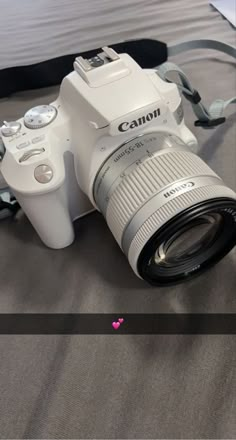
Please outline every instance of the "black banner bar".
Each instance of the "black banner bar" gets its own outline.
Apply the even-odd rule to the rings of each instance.
[[[5,335],[86,335],[105,335],[114,334],[118,335],[133,334],[142,335],[153,334],[157,335],[196,334],[219,334],[223,335],[230,334],[236,334],[236,314],[151,314],[71,314],[64,313],[54,314],[35,314],[27,313],[25,314],[0,314],[0,334]]]

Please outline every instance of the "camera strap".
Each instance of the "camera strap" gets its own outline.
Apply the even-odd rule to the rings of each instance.
[[[198,119],[195,121],[195,125],[205,128],[212,128],[225,122],[225,118],[224,113],[226,108],[231,104],[236,103],[236,95],[229,100],[217,99],[210,105],[209,109],[205,106],[198,91],[194,88],[186,75],[180,67],[171,62],[166,62],[157,68],[158,75],[164,80],[168,82],[173,82],[167,77],[172,71],[179,76],[180,83],[176,83],[180,91],[191,104],[194,112]],[[201,40],[195,40],[177,43],[177,44],[168,47],[168,56],[173,56],[189,50],[198,49],[213,49],[224,53],[236,59],[236,49],[234,46],[215,40],[210,40],[205,39]]]
[[[11,193],[8,188],[4,188],[6,189],[0,190],[0,220],[4,219],[8,217],[16,214],[19,209],[19,205],[15,198]]]

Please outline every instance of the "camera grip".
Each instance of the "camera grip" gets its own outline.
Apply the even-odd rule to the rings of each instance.
[[[47,246],[54,249],[60,249],[68,246],[74,241],[74,231],[68,208],[64,184],[55,190],[41,195],[30,195],[19,193],[14,191],[16,197],[23,210],[37,232],[41,239],[45,244]]]

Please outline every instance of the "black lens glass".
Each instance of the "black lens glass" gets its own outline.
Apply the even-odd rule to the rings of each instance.
[[[140,276],[151,284],[158,285],[166,285],[183,281],[206,269],[217,262],[227,254],[236,245],[236,201],[231,199],[225,199],[221,198],[202,202],[184,211],[177,215],[152,236],[141,251],[138,262],[138,269]]]
[[[153,257],[155,263],[162,265],[181,264],[181,262],[196,255],[200,252],[202,252],[214,241],[222,226],[223,220],[221,214],[212,214],[210,215],[205,215],[190,221],[186,225],[182,227],[169,239],[160,244]]]

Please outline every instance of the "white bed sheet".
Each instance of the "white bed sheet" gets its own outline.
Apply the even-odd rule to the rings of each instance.
[[[205,37],[220,38],[232,44],[235,44],[235,36],[229,24],[214,8],[209,5],[207,0],[192,1],[180,0],[121,0],[117,3],[113,0],[7,0],[1,0],[0,19],[0,69],[15,66],[31,64],[63,55],[76,53],[133,38],[152,37],[168,43],[183,38]]]

